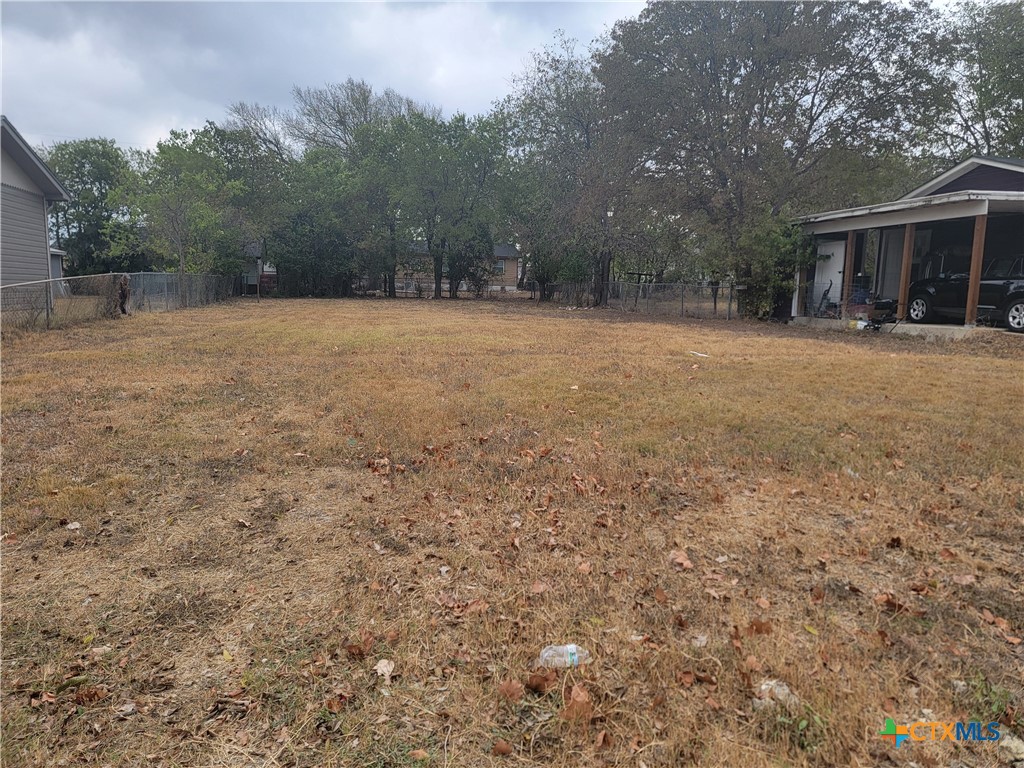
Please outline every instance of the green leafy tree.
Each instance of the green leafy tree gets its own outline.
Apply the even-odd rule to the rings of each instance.
[[[140,193],[140,206],[146,218],[150,248],[177,263],[180,274],[199,272],[238,273],[244,262],[243,247],[248,239],[240,214],[240,206],[247,190],[243,180],[233,177],[223,154],[223,137],[216,126],[209,124],[202,129],[190,131],[172,131],[169,138],[158,143],[155,151],[150,154]]]
[[[906,151],[906,137],[934,104],[937,71],[930,57],[933,13],[921,4],[679,2],[651,4],[636,19],[617,23],[607,49],[597,57],[597,75],[604,88],[604,100],[619,147],[629,157],[630,183],[646,188],[655,209],[684,216],[705,241],[702,250],[718,262],[720,271],[751,281],[754,270],[739,242],[759,229],[764,210],[777,217],[784,209],[843,205],[858,187],[837,185],[822,169],[843,169],[850,158],[883,158]],[[870,162],[851,176],[863,178]]]
[[[534,279],[541,283],[561,270],[555,263],[570,252],[579,257],[581,249],[586,255],[597,290],[596,303],[604,303],[606,286],[610,278],[613,250],[608,212],[613,209],[622,174],[616,171],[616,152],[603,116],[601,87],[594,75],[589,57],[578,53],[575,42],[560,33],[555,44],[535,54],[524,73],[513,82],[513,92],[496,109],[505,128],[516,171],[525,178],[518,196],[523,210],[509,218],[528,254],[528,268]]]
[[[135,186],[137,174],[127,154],[110,139],[97,138],[57,143],[44,151],[45,159],[70,192],[71,200],[55,204],[51,212],[51,229],[56,246],[69,254],[69,274],[86,274],[116,271],[139,271],[150,266],[146,253],[137,243],[132,248],[124,247],[135,231],[136,220],[129,200],[121,194],[122,189]]]
[[[756,220],[743,233],[738,244],[744,264],[750,266],[745,288],[741,293],[741,312],[761,318],[771,317],[775,309],[790,298],[795,287],[794,276],[798,269],[810,266],[816,261],[816,251],[812,238],[805,234],[800,226],[795,224],[786,216],[766,214]]]
[[[949,9],[943,19],[935,46],[942,63],[943,88],[939,90],[937,107],[921,138],[935,142],[937,151],[942,157],[957,160],[972,154],[1018,157],[1024,156],[1024,78],[1021,68],[1024,57],[1024,11],[1020,2],[963,2]]]
[[[497,208],[497,181],[504,158],[500,134],[494,122],[485,118],[470,120],[459,113],[446,122],[413,113],[410,117],[395,122],[392,134],[396,149],[397,166],[401,171],[394,190],[395,203],[401,212],[404,229],[410,239],[424,242],[433,268],[435,298],[442,298],[442,281],[454,252],[461,265],[459,271],[466,269],[465,259],[471,255],[481,256],[477,245],[482,226],[492,226]],[[458,281],[448,280],[452,297],[457,295]]]

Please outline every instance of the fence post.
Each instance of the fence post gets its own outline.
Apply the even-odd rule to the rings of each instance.
[[[727,320],[731,320],[732,312],[732,308],[734,288],[734,284],[730,283],[729,289],[729,293],[727,315]]]

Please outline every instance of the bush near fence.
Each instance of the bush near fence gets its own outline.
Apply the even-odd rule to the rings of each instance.
[[[5,331],[34,329],[59,328],[105,318],[113,318],[120,314],[119,284],[123,273],[109,273],[18,284],[0,287],[0,321]],[[130,290],[127,308],[130,313],[162,311],[186,307],[198,307],[222,301],[238,293],[237,279],[231,276],[188,274],[183,277],[176,273],[128,273]]]

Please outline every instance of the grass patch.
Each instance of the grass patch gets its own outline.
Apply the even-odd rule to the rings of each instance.
[[[91,757],[124,767],[158,759],[169,765],[640,765],[867,765],[901,758],[876,736],[887,715],[909,724],[930,709],[938,720],[997,719],[1019,733],[1024,699],[1020,645],[1024,476],[1019,448],[1021,340],[1003,333],[945,345],[889,336],[826,334],[760,324],[660,322],[595,311],[581,315],[483,302],[244,301],[3,340],[3,763],[41,766]],[[594,663],[538,682],[531,668],[541,646],[574,641],[592,652]],[[929,760],[992,762],[995,747],[985,742],[921,747]],[[753,698],[766,678],[784,681],[799,700],[790,709],[754,709]],[[500,739],[513,755],[493,754]]]

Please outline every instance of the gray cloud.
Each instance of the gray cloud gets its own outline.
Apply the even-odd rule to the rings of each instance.
[[[206,119],[221,121],[229,104],[243,100],[289,108],[293,85],[314,86],[351,77],[366,79],[378,89],[391,87],[406,95],[441,106],[447,112],[481,113],[508,91],[511,78],[522,70],[531,53],[552,41],[555,29],[562,29],[585,45],[621,18],[638,14],[642,3],[204,3],[200,2],[36,3],[3,2],[3,110],[30,142],[43,145],[66,138],[107,136],[126,146],[151,146],[171,129],[199,127]]]

